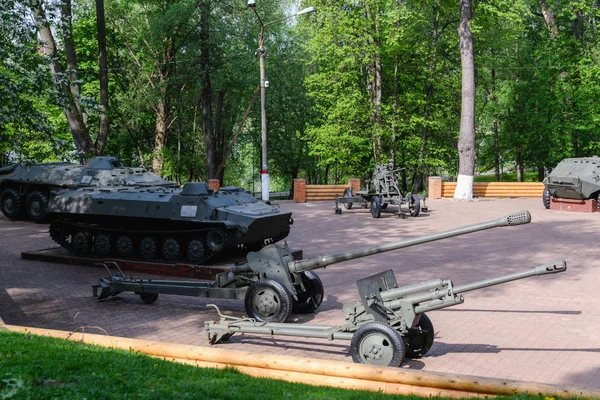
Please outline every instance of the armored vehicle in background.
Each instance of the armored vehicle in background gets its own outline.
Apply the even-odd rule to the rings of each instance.
[[[600,192],[600,157],[595,157],[577,158],[568,158],[561,161],[543,181],[545,186],[543,194],[543,203],[545,208],[550,208],[551,197],[582,200],[591,199],[598,199]]]
[[[177,183],[166,181],[157,175],[142,168],[133,168],[125,167],[117,157],[104,156],[90,159],[85,165],[69,163],[19,163],[0,168],[0,208],[7,219],[16,220],[27,218],[37,222],[45,220],[48,216],[48,205],[51,193],[59,190],[73,187],[135,185],[170,187],[178,187]]]

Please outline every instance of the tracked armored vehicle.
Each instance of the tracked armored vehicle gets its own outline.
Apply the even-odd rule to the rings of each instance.
[[[543,204],[546,209],[550,208],[551,197],[582,200],[591,199],[597,199],[600,194],[600,157],[575,158],[568,158],[561,161],[544,180]]]
[[[52,197],[47,210],[56,217],[50,224],[50,234],[54,241],[74,254],[82,256],[89,255],[107,258],[138,259],[153,261],[204,263],[208,258],[240,245],[249,249],[258,249],[267,244],[277,242],[288,235],[292,221],[291,214],[276,207],[256,200],[253,196],[236,187],[224,187],[218,191],[211,190],[205,182],[188,183],[184,187],[144,185],[134,180],[130,184],[126,182],[130,177],[123,177],[124,184],[113,186],[91,186],[58,191]]]

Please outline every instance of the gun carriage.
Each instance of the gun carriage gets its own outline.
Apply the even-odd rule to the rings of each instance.
[[[275,335],[350,341],[350,352],[355,363],[399,367],[405,358],[419,358],[425,355],[433,345],[435,333],[433,325],[426,312],[464,303],[463,293],[534,276],[564,272],[567,268],[565,261],[559,260],[552,263],[541,265],[531,269],[454,287],[452,280],[438,279],[402,287],[398,287],[393,271],[389,270],[357,281],[358,290],[361,301],[345,304],[343,308],[345,324],[337,326],[330,325],[263,323],[250,318],[238,318],[222,315],[215,305],[208,305],[215,307],[220,316],[220,321],[205,321],[206,333],[209,343],[214,344],[228,340],[234,333],[245,333],[275,336]]]
[[[411,193],[404,194],[398,185],[399,179],[398,173],[401,169],[394,169],[392,164],[384,164],[380,165],[376,165],[372,176],[371,187],[367,184],[367,188],[356,192],[350,188],[344,189],[343,197],[335,196],[335,211],[337,215],[342,213],[339,203],[343,204],[344,208],[348,210],[352,209],[355,203],[364,209],[369,208],[371,213],[374,218],[379,218],[381,214],[381,210],[387,209],[388,205],[398,205],[398,210],[397,215],[401,217],[406,216],[401,207],[406,204],[408,208],[408,213],[414,217],[418,216],[421,210],[421,202],[418,195]],[[426,211],[425,206],[422,211]]]
[[[144,302],[149,303],[156,301],[160,293],[205,297],[211,297],[244,300],[245,309],[248,316],[257,321],[282,323],[293,313],[310,313],[318,309],[323,299],[324,293],[323,285],[317,274],[312,271],[337,263],[465,234],[503,226],[511,226],[529,223],[531,219],[529,212],[524,211],[511,214],[499,219],[446,231],[360,249],[329,255],[323,255],[313,258],[296,260],[287,244],[283,246],[272,244],[266,246],[258,252],[249,252],[245,263],[228,267],[215,274],[215,280],[199,281],[175,281],[126,278],[121,271],[114,275],[109,271],[109,277],[100,279],[94,290],[102,289],[97,299],[101,300],[124,292],[133,292],[139,295]]]

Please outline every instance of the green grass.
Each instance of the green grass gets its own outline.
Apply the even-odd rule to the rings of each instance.
[[[0,331],[0,399],[245,399],[366,399],[421,399],[415,396],[393,396],[380,393],[319,387],[268,379],[259,379],[246,376],[232,368],[224,370],[198,368],[157,359],[137,353],[103,348],[76,342],[5,331]],[[543,397],[525,396],[512,399],[543,399]]]
[[[495,182],[495,174],[487,174],[485,175],[478,175],[474,177],[474,182]],[[524,171],[524,182],[538,182],[538,175],[536,171]],[[516,172],[511,173],[505,173],[500,175],[500,182],[517,182]]]

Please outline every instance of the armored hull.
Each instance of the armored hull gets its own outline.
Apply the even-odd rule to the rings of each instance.
[[[288,235],[292,221],[290,212],[286,212],[277,207],[257,201],[254,197],[236,187],[226,187],[214,192],[204,183],[188,183],[183,188],[175,187],[140,186],[90,187],[58,191],[52,198],[47,210],[57,217],[50,225],[51,236],[59,244],[74,254],[158,261],[202,263],[212,256],[240,245],[253,250],[282,239]]]
[[[549,209],[551,196],[559,198],[574,199],[582,200],[589,199],[597,199],[600,192],[600,157],[588,157],[586,158],[568,158],[561,161],[544,180],[545,188],[544,190],[543,201],[545,207]]]

